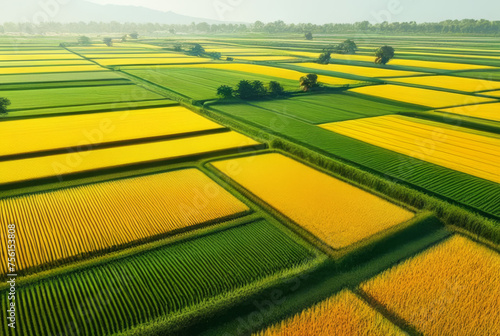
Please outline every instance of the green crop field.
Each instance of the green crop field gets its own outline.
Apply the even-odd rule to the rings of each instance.
[[[61,276],[50,281],[34,283],[17,289],[20,302],[30,302],[20,313],[20,335],[50,335],[74,333],[82,335],[112,334],[161,317],[169,318],[186,310],[193,310],[215,303],[219,300],[236,300],[238,296],[254,287],[262,286],[265,279],[275,274],[285,276],[287,271],[312,263],[318,257],[317,253],[303,245],[298,238],[263,221],[258,221],[184,242],[163,246],[154,250],[119,259],[109,263]],[[55,305],[65,309],[47,309]],[[6,295],[2,295],[2,305],[6,302]],[[7,333],[5,323],[1,329]],[[5,311],[0,316],[5,319]]]

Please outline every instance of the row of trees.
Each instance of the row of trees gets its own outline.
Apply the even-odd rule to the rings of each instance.
[[[225,85],[220,86],[217,90],[217,95],[222,98],[226,99],[235,97],[240,99],[247,100],[258,99],[266,97],[271,97],[275,98],[281,96],[285,93],[283,86],[279,83],[275,81],[270,81],[267,87],[266,87],[263,82],[256,80],[255,81],[241,80],[235,88]]]
[[[373,32],[401,34],[411,33],[426,34],[430,33],[473,34],[483,34],[500,35],[500,21],[464,19],[465,20],[449,20],[436,23],[396,22],[385,22],[373,24],[367,21],[350,24],[338,24],[332,23],[321,25],[309,24],[290,24],[280,21],[265,23],[258,21],[252,24],[209,24],[205,22],[196,24],[192,23],[188,25],[157,24],[151,23],[143,24],[111,22],[107,23],[99,22],[56,23],[52,22],[43,23],[36,25],[29,23],[14,23],[10,22],[0,25],[0,33],[26,33],[31,34],[36,33],[40,34],[58,32],[58,33],[99,34],[104,32],[121,34],[132,31],[137,31],[144,34],[161,33],[173,34],[178,33],[224,33],[251,32],[280,33],[310,33],[305,37],[312,40],[312,34],[353,33],[360,33]]]

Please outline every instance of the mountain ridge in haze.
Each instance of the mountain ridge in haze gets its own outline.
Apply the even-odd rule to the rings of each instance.
[[[65,23],[82,21],[87,22],[93,21],[98,22],[109,22],[116,21],[122,23],[149,23],[172,24],[187,24],[205,22],[212,24],[223,23],[220,21],[203,18],[199,18],[182,15],[170,11],[165,12],[138,6],[120,5],[102,5],[83,0],[47,0],[43,1],[33,0],[18,1],[11,1],[2,5],[2,11],[0,11],[0,24],[7,22],[29,22],[33,23],[48,22],[58,22]]]

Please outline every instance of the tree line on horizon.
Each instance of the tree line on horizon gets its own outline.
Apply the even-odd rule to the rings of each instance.
[[[318,25],[309,23],[303,24],[287,24],[282,20],[266,23],[260,21],[250,24],[234,24],[230,23],[210,24],[204,22],[196,24],[192,23],[187,25],[150,23],[144,24],[111,22],[107,23],[101,22],[84,22],[66,23],[48,22],[35,25],[31,23],[19,23],[7,22],[0,26],[0,33],[16,33],[41,34],[54,32],[65,33],[124,33],[132,31],[136,31],[142,34],[150,34],[156,32],[163,32],[171,34],[182,33],[243,33],[247,32],[280,33],[298,33],[302,34],[310,32],[312,34],[377,32],[384,33],[430,33],[463,34],[479,34],[500,35],[500,21],[464,19],[462,20],[449,20],[431,23],[401,22],[385,22],[373,24],[367,21],[358,22],[350,24],[346,23],[333,23]]]

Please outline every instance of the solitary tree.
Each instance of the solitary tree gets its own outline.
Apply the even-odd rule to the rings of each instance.
[[[226,57],[226,61],[234,61],[234,58],[232,57]]]
[[[127,42],[128,35],[123,35],[121,39],[122,42]]]
[[[329,64],[331,59],[331,53],[330,51],[326,51],[320,55],[318,59],[317,63],[322,64]]]
[[[190,51],[191,54],[197,56],[202,56],[205,52],[205,50],[200,44],[196,43],[197,44],[194,44]]]
[[[112,38],[108,37],[107,37],[103,39],[103,42],[106,46],[111,47],[113,46],[113,42]]]
[[[91,39],[89,37],[85,36],[79,36],[78,39],[78,43],[81,45],[90,45],[91,43]]]
[[[212,52],[207,54],[211,57],[209,58],[211,58],[215,60],[220,60],[222,56],[223,55],[219,52]]]
[[[306,92],[318,86],[318,81],[317,83],[318,77],[316,74],[309,74],[300,78],[300,85],[303,91]]]
[[[9,99],[0,97],[0,115],[4,115],[7,114],[7,107],[12,104],[11,103]]]
[[[358,49],[356,43],[352,40],[348,39],[341,43],[342,47],[343,50],[345,54],[354,54]]]
[[[279,82],[275,81],[271,81],[269,84],[269,94],[273,97],[277,97],[283,95],[284,91],[284,89],[282,85]]]
[[[225,85],[221,85],[217,90],[217,95],[220,97],[225,99],[233,97],[233,88],[229,86]]]
[[[310,32],[306,32],[305,35],[305,39],[308,40],[313,40],[313,34]]]
[[[375,54],[376,58],[375,63],[384,65],[388,63],[394,56],[395,55],[395,51],[393,47],[389,46],[386,45],[376,50]]]
[[[139,35],[137,32],[132,32],[134,33],[130,33],[129,36],[133,39],[138,39]]]

